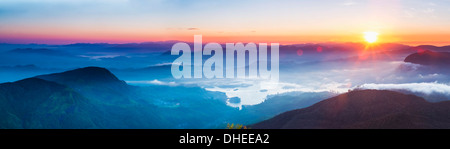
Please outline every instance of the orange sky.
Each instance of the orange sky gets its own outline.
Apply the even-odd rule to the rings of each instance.
[[[450,2],[436,0],[391,0],[387,1],[375,0],[362,0],[358,1],[348,0],[293,1],[287,0],[276,1],[272,0],[250,0],[246,1],[230,0],[222,0],[210,1],[204,0],[194,1],[175,1],[163,0],[141,1],[119,0],[67,0],[63,1],[49,0],[44,1],[22,0],[5,0],[0,2],[0,43],[31,43],[64,44],[82,42],[96,42],[119,43],[177,40],[192,42],[194,35],[203,35],[204,42],[278,42],[282,44],[299,43],[344,42],[364,42],[363,32],[374,31],[379,33],[379,43],[400,43],[412,45],[426,44],[441,45],[450,45]]]

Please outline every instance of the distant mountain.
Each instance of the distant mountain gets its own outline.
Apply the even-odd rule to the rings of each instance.
[[[427,50],[439,52],[450,52],[450,46],[441,46],[441,47],[430,45],[420,45],[412,48],[415,49],[417,51],[425,51]]]
[[[172,76],[171,71],[172,64],[170,63],[166,63],[168,64],[159,64],[151,66],[140,68],[117,69],[110,69],[113,73],[125,80],[141,80],[156,79],[166,79],[171,76]]]
[[[5,69],[20,70],[33,70],[40,69],[40,68],[33,64],[28,64],[30,65],[23,65],[7,66],[0,66],[0,69],[4,70]]]
[[[38,78],[66,85],[72,88],[86,96],[86,97],[104,102],[108,101],[118,103],[130,103],[130,98],[134,97],[129,96],[131,88],[124,82],[120,80],[108,70],[104,68],[96,67],[86,67],[84,68],[77,69],[64,72],[45,75],[35,76]]]
[[[324,129],[335,128],[340,129],[344,128],[359,129],[386,129],[409,128],[413,129],[418,128],[450,128],[450,102],[429,103],[422,98],[414,95],[407,95],[393,91],[381,90],[357,90],[324,100],[309,107],[283,113],[271,119],[255,124],[251,127],[257,129]]]
[[[39,78],[46,80],[57,82],[62,84],[66,84],[70,86],[91,85],[110,85],[114,84],[119,85],[126,85],[126,83],[125,82],[120,80],[108,70],[104,68],[98,67],[84,67],[86,68],[82,68],[68,71],[60,73],[56,73],[45,75],[35,76]]]
[[[14,54],[37,54],[41,55],[58,56],[69,56],[69,54],[61,51],[55,50],[44,48],[18,48],[8,51],[7,52],[7,53]]]
[[[426,51],[420,51],[416,53],[410,55],[405,58],[404,61],[407,62],[424,65],[443,66],[449,66],[450,62],[450,52],[435,52],[428,50],[424,50]]]

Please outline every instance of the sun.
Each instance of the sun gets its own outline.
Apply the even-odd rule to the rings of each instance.
[[[378,37],[379,33],[371,31],[367,31],[369,32],[364,32],[364,40],[365,38],[366,42],[371,43],[373,43],[377,41],[378,39]]]

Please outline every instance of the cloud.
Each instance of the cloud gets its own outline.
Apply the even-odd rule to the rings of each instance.
[[[182,64],[180,63],[172,62],[169,62],[165,63],[160,63],[152,65],[149,67],[154,67],[165,66],[180,65]]]
[[[78,55],[79,57],[83,57],[95,60],[99,60],[105,58],[115,58],[120,56],[122,55],[99,55],[95,56],[83,55]]]
[[[254,79],[256,80],[241,80],[242,84],[250,84],[250,86],[221,87],[217,86],[205,87],[205,90],[210,91],[224,92],[228,99],[236,97],[242,101],[239,103],[228,104],[229,106],[241,108],[242,105],[256,105],[261,103],[265,101],[268,96],[276,95],[293,92],[300,92],[317,93],[321,92],[342,93],[347,92],[349,88],[349,83],[340,83],[332,82],[324,84],[317,84],[313,85],[309,84],[300,84],[281,82],[273,82],[262,80]],[[215,81],[220,82],[226,84],[230,81]],[[205,83],[204,81],[200,83]]]
[[[436,83],[438,82],[435,82],[431,83],[415,83],[395,84],[376,84],[370,83],[372,84],[364,84],[356,88],[367,89],[375,89],[382,90],[387,89],[387,90],[391,89],[398,90],[407,90],[412,92],[429,94],[434,93],[439,93],[443,94],[450,95],[450,86],[446,84]]]
[[[149,81],[148,82],[149,84],[162,85],[174,86],[177,84],[174,82],[163,82],[156,79],[155,80]]]
[[[435,12],[435,9],[431,8],[426,8],[428,9],[424,9],[423,12],[427,14],[430,14]]]
[[[427,74],[425,75],[419,74],[419,77],[422,79],[432,79],[440,76],[440,74],[435,73],[433,74]]]
[[[199,28],[187,28],[187,30],[199,30]]]
[[[126,83],[133,84],[142,84],[140,85],[145,84],[143,85],[148,84],[157,85],[172,86],[177,86],[178,84],[174,82],[166,82],[160,81],[156,79],[155,80],[149,81],[126,81]]]
[[[348,1],[341,4],[344,6],[351,6],[356,5],[356,3],[352,1]]]

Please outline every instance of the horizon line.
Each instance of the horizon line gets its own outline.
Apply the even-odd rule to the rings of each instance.
[[[184,42],[189,44],[193,44],[194,42],[193,41],[173,40],[163,40],[159,41],[155,41],[133,42],[81,42],[59,43],[46,43],[30,42],[24,43],[4,42],[0,42],[0,44],[8,44],[27,45],[65,45],[86,44],[102,44],[117,45],[136,44],[157,43],[171,43]],[[394,44],[410,46],[416,47],[419,46],[430,46],[441,47],[450,46],[450,42],[437,42],[435,43],[425,42],[382,42],[380,43],[374,43],[377,45],[390,44]],[[284,46],[293,45],[324,44],[360,44],[367,45],[367,43],[363,42],[339,42],[327,41],[325,42],[312,42],[284,43],[280,43],[279,44]],[[204,45],[208,43],[218,43],[222,45],[224,44],[231,43],[245,43],[243,44],[252,43],[277,43],[279,42],[204,42],[206,43],[201,43]]]

